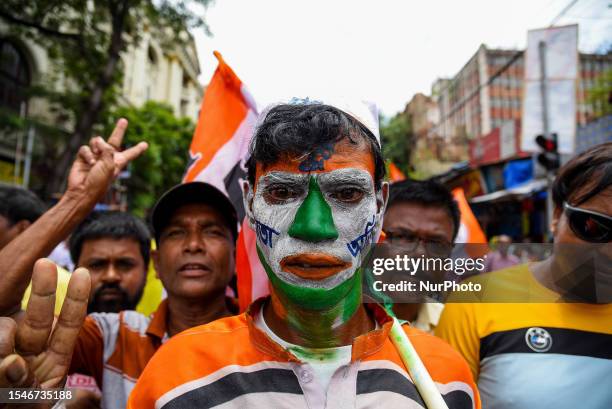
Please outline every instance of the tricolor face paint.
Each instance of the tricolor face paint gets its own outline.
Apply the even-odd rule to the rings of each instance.
[[[246,188],[245,205],[251,225],[257,231],[258,253],[275,289],[297,305],[310,309],[325,309],[347,303],[358,304],[360,299],[360,275],[357,271],[363,259],[380,233],[385,201],[381,191],[376,192],[374,185],[374,167],[372,155],[365,144],[355,145],[342,139],[333,147],[327,146],[314,157],[285,160],[263,169],[258,166],[255,186]],[[355,309],[347,307],[345,313]]]

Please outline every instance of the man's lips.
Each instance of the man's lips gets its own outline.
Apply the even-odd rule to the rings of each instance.
[[[117,299],[122,297],[122,293],[120,290],[112,289],[105,289],[100,291],[99,296],[100,299]]]
[[[198,277],[203,275],[210,271],[210,268],[205,264],[195,262],[197,263],[187,263],[181,266],[178,271],[179,274],[185,277]]]
[[[301,278],[312,280],[321,280],[331,276],[352,266],[352,262],[346,262],[339,258],[325,253],[304,253],[302,254],[288,256],[282,259],[280,263],[281,270],[295,275]]]

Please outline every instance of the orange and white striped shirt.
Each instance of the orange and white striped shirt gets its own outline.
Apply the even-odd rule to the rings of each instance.
[[[73,356],[69,373],[77,373],[92,376],[102,391],[102,408],[125,408],[128,397],[143,369],[156,351],[168,338],[166,325],[167,309],[167,303],[165,299],[153,314],[149,317],[134,311],[123,311],[119,313],[94,313],[87,316],[78,338]]]
[[[139,380],[129,399],[128,408],[134,409],[209,408],[267,408],[314,409],[402,407],[421,408],[425,406],[406,370],[396,349],[389,338],[392,321],[382,307],[374,304],[366,305],[378,323],[379,328],[357,337],[352,344],[351,362],[338,368],[332,377],[327,392],[313,382],[312,367],[275,342],[264,332],[256,326],[255,320],[266,298],[254,302],[246,313],[187,330],[168,341],[151,360]],[[467,363],[458,353],[442,340],[404,324],[405,330],[450,409],[480,409],[479,395]]]

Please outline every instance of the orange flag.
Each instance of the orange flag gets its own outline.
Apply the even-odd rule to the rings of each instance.
[[[406,176],[403,173],[393,162],[389,162],[389,167],[388,165],[389,173],[389,178],[391,182],[397,182],[401,181],[406,180]]]
[[[453,198],[457,201],[461,216],[460,217],[460,227],[455,243],[484,244],[483,246],[469,246],[466,248],[471,257],[480,257],[488,252],[486,235],[484,233],[478,221],[473,213],[465,196],[463,188],[456,188],[452,190]]]
[[[243,219],[244,213],[240,179],[246,179],[244,164],[248,152],[248,148],[258,115],[255,102],[240,79],[225,62],[219,52],[215,51],[214,54],[218,61],[218,66],[206,90],[190,149],[190,162],[183,181],[187,182],[196,180],[210,183],[228,195],[236,209],[241,227],[236,246],[236,263],[239,303],[243,311],[252,300],[268,293],[268,279],[256,253],[255,240],[255,233]]]

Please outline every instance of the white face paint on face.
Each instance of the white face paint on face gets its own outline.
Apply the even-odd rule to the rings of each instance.
[[[328,289],[336,287],[353,276],[371,247],[376,241],[380,233],[386,198],[382,198],[382,191],[376,193],[371,172],[363,169],[348,167],[341,167],[327,172],[310,173],[272,170],[258,177],[256,193],[249,185],[245,199],[245,206],[252,227],[257,233],[258,246],[275,275],[284,282],[302,287]]]

